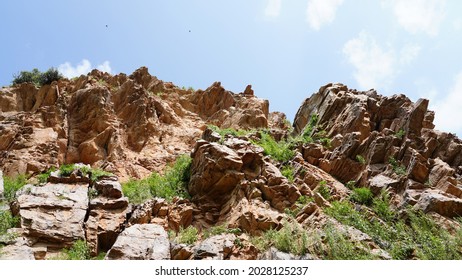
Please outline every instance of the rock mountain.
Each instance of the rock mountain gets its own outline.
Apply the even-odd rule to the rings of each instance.
[[[383,96],[374,91],[358,91],[341,84],[327,84],[302,103],[291,126],[283,113],[269,111],[268,101],[257,98],[249,85],[239,94],[225,90],[218,81],[204,90],[184,89],[150,75],[144,66],[130,75],[112,75],[95,70],[87,75],[71,80],[63,79],[38,88],[29,83],[0,89],[0,198],[1,202],[0,259],[51,259],[71,255],[81,243],[85,258],[99,256],[105,259],[375,259],[458,259],[462,257],[462,234],[460,217],[462,213],[462,143],[455,135],[434,130],[434,112],[428,110],[428,100],[420,99],[414,103],[403,95]],[[171,188],[181,191],[170,195],[152,190],[160,186],[173,186],[174,161],[186,154],[189,161],[178,184]],[[26,175],[27,182],[10,192],[10,185],[19,175]]]

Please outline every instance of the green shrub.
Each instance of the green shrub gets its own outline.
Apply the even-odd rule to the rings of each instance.
[[[399,163],[394,157],[390,157],[389,160],[390,165],[391,165],[393,170],[396,174],[401,176],[406,174],[406,168]]]
[[[423,213],[414,211],[409,208],[406,212],[409,218],[406,220],[396,220],[392,212],[381,210],[376,212],[382,212],[383,219],[386,223],[378,221],[376,218],[370,216],[365,212],[356,211],[351,203],[345,201],[341,202],[334,201],[331,207],[325,209],[326,213],[342,223],[354,227],[367,234],[383,249],[388,251],[394,259],[407,259],[415,257],[422,259],[443,259],[447,260],[454,259],[460,259],[462,255],[459,249],[457,235],[453,236],[446,230],[438,225],[428,216]],[[373,201],[381,200],[384,205],[387,203],[387,198],[381,198]]]
[[[244,136],[250,133],[251,133],[251,131],[245,130],[240,130],[242,129],[237,130],[232,128],[225,128],[223,129],[218,127],[214,125],[208,125],[208,128],[217,133],[220,134],[220,135],[222,139],[226,136],[230,135],[235,137]]]
[[[325,180],[321,180],[319,184],[318,190],[317,190],[322,197],[327,200],[331,200],[330,199],[332,195],[330,188],[327,186],[327,182]]]
[[[180,243],[183,244],[193,244],[197,241],[198,237],[198,232],[197,228],[193,227],[194,226],[190,226],[185,229],[181,228],[180,229],[177,236],[175,240]]]
[[[63,77],[59,72],[57,69],[52,67],[45,72],[40,75],[39,82],[40,85],[45,85],[50,84],[54,81],[57,81],[63,78]]]
[[[108,172],[98,168],[91,168],[90,170],[85,172],[82,169],[82,172],[86,175],[90,175],[90,180],[94,182],[95,181],[99,179],[100,177],[105,176],[113,176],[115,175],[110,172]]]
[[[85,240],[77,240],[72,246],[71,248],[63,250],[63,252],[68,260],[87,260],[91,259],[89,246],[88,245]]]
[[[15,85],[25,83],[32,83],[37,85],[38,87],[41,74],[41,72],[36,68],[35,68],[31,71],[21,71],[19,74],[13,75],[14,80],[13,78],[12,84]]]
[[[47,84],[51,84],[54,80],[55,81],[62,79],[63,77],[56,68],[52,67],[45,72],[40,72],[36,67],[31,71],[22,71],[18,74],[13,76],[13,82],[12,80],[13,85],[24,83],[32,83],[38,86],[42,86]]]
[[[132,179],[122,184],[122,188],[124,195],[128,198],[130,202],[136,204],[140,204],[152,198],[154,196],[151,194],[150,187],[150,179],[149,177],[141,180]]]
[[[222,225],[214,226],[209,228],[205,230],[202,234],[205,239],[210,237],[212,236],[219,235],[225,233],[229,233],[237,235],[241,234],[241,230],[238,228],[229,228],[225,225],[224,224]]]
[[[290,165],[284,165],[281,170],[281,174],[289,180],[289,182],[293,182],[294,180],[294,168]]]
[[[123,193],[129,198],[130,202],[138,204],[143,202],[153,197],[158,197],[170,199],[176,196],[184,198],[188,198],[187,185],[190,179],[190,171],[192,159],[188,155],[183,155],[178,157],[173,166],[166,169],[164,176],[162,176],[154,172],[149,177],[139,180],[130,179],[130,180],[122,185]]]
[[[390,200],[388,192],[382,191],[380,195],[376,198],[373,199],[372,206],[373,211],[383,220],[387,222],[391,222],[395,217],[395,212],[390,209]]]
[[[370,189],[368,188],[362,187],[360,188],[355,188],[350,196],[350,200],[357,203],[367,205],[371,205],[373,200],[373,195]]]
[[[57,168],[53,167],[51,168],[47,171],[41,174],[37,175],[37,178],[40,184],[43,184],[48,182],[48,179],[52,172],[56,171],[56,169]]]
[[[75,164],[65,164],[60,166],[59,171],[60,176],[70,176],[71,174],[75,169]]]
[[[254,144],[261,146],[263,148],[265,155],[268,155],[275,160],[282,162],[286,162],[294,157],[295,153],[291,148],[291,143],[284,140],[277,142],[271,135],[266,132],[262,131],[260,140],[254,141]]]
[[[4,179],[4,194],[5,200],[9,203],[13,201],[16,197],[16,194],[27,182],[25,175],[20,175],[15,177],[11,177],[5,176]]]
[[[13,217],[13,216],[10,211],[6,210],[0,210],[0,236],[6,234],[7,230],[14,227],[18,224],[19,220],[19,218],[17,217]]]
[[[351,241],[349,237],[345,233],[341,232],[332,225],[328,224],[323,230],[325,234],[325,241],[326,249],[325,247],[326,258],[332,260],[365,260],[374,258],[371,254],[367,247],[361,245],[360,243]]]
[[[284,252],[291,253],[295,255],[302,255],[307,253],[309,248],[309,241],[310,239],[308,233],[297,223],[290,223],[287,221],[283,221],[283,227],[279,231],[272,229],[268,230],[261,236],[252,238],[251,241],[260,251],[264,251],[273,246],[279,250]]]

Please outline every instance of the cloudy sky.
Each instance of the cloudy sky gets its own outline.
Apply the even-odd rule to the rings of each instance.
[[[113,73],[130,73],[141,66],[147,66],[152,74],[165,81],[171,81],[180,86],[206,88],[215,81],[221,81],[224,88],[241,93],[247,84],[252,84],[257,96],[270,100],[271,111],[283,111],[292,120],[301,102],[327,82],[339,82],[360,90],[374,88],[384,95],[404,93],[414,101],[421,97],[430,98],[430,108],[436,111],[436,128],[462,135],[462,1],[454,0],[244,0],[222,1],[211,0],[125,1],[49,0],[35,1],[0,1],[0,22],[2,38],[0,57],[0,85],[9,85],[14,73],[36,67],[43,71],[51,67],[58,67],[63,74],[70,77],[85,74],[94,68]]]

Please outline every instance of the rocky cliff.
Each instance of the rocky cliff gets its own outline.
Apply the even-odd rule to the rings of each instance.
[[[427,109],[429,100],[421,99],[414,103],[404,95],[382,96],[373,90],[365,92],[353,90],[342,84],[327,84],[302,103],[291,126],[282,113],[270,113],[268,101],[256,98],[250,86],[238,95],[226,90],[217,82],[205,90],[183,89],[150,75],[145,67],[128,76],[123,74],[114,76],[96,71],[74,80],[61,80],[40,88],[27,84],[1,89],[0,95],[0,167],[5,177],[5,195],[17,175],[25,173],[27,181],[6,194],[2,214],[10,225],[0,228],[1,259],[46,259],[68,257],[81,246],[85,259],[99,255],[107,259],[332,259],[459,259],[462,255],[462,232],[459,218],[462,214],[462,142],[454,135],[434,130],[433,113]]]

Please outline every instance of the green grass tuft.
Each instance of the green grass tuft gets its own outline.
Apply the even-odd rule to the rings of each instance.
[[[124,195],[128,197],[131,203],[139,204],[154,197],[159,197],[169,199],[171,199],[176,196],[183,198],[188,198],[187,185],[190,179],[191,158],[187,155],[183,155],[178,157],[173,166],[166,169],[164,176],[162,176],[157,173],[152,173],[149,177],[139,180],[132,179],[122,185]]]
[[[186,244],[190,245],[195,243],[198,239],[198,232],[197,228],[193,227],[194,226],[190,226],[184,229],[182,228],[181,227],[175,239],[178,242],[182,244]]]
[[[285,177],[292,183],[294,180],[295,175],[294,172],[294,168],[290,165],[286,165],[281,168],[281,174]]]
[[[373,195],[370,189],[368,188],[362,187],[360,188],[355,188],[350,196],[350,200],[357,203],[365,205],[371,205],[373,201]]]
[[[20,175],[15,177],[11,177],[5,176],[4,179],[4,196],[7,203],[10,203],[15,200],[17,191],[19,191],[23,186],[27,184],[27,181],[25,175]]]
[[[71,248],[63,250],[64,256],[65,254],[65,259],[70,260],[89,260],[91,259],[89,246],[88,245],[85,240],[77,240],[72,246]]]

